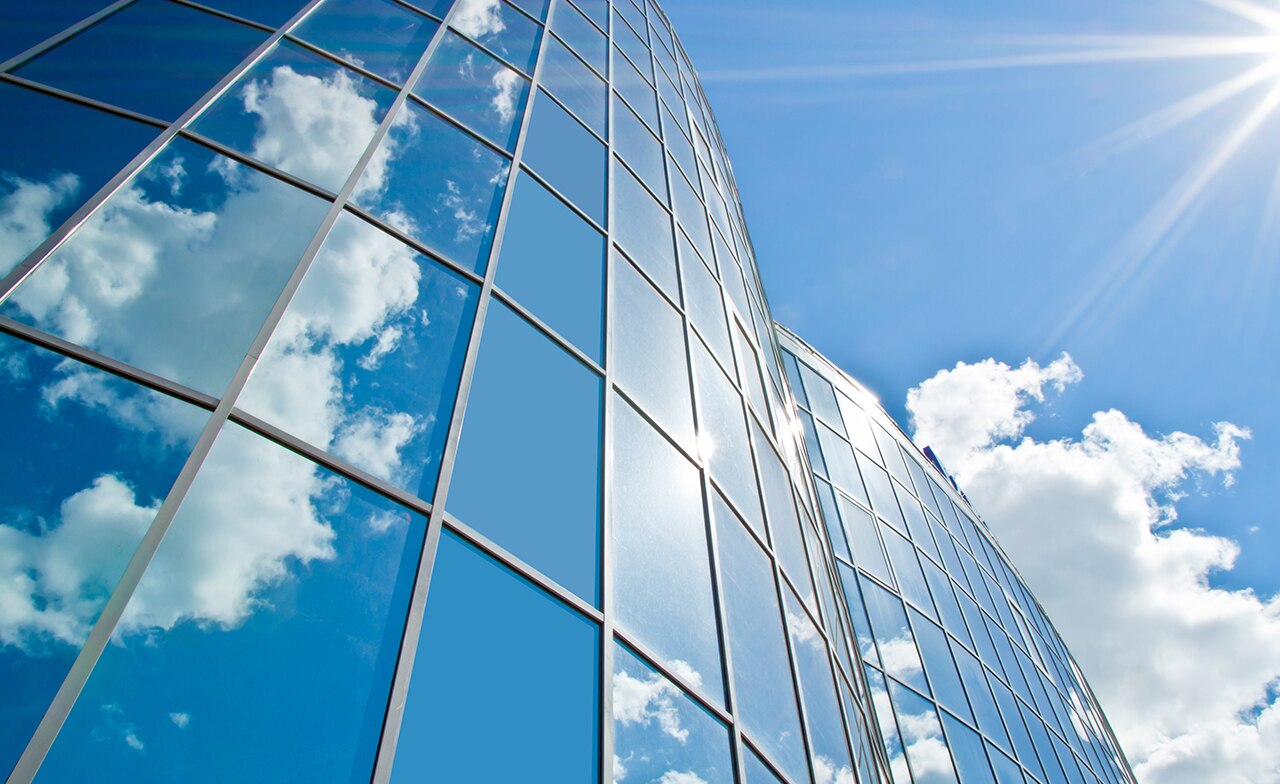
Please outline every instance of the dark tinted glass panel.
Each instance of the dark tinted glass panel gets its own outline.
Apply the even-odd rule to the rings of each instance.
[[[988,762],[981,737],[972,729],[945,712],[941,716],[953,757],[960,784],[996,784]]]
[[[616,240],[626,253],[673,299],[678,301],[679,290],[670,216],[632,174],[614,161],[614,218],[616,225]]]
[[[539,781],[590,784],[597,781],[599,628],[451,534],[443,534],[432,573],[431,586],[404,711],[391,781],[410,783],[426,781]]]
[[[600,483],[601,379],[508,308],[494,302],[489,309],[469,398],[448,500],[448,511],[589,602],[598,600],[598,574]]]
[[[605,238],[532,177],[522,173],[517,179],[504,233],[496,284],[552,328],[598,362],[602,361]]]
[[[155,128],[9,84],[0,84],[0,114],[6,119],[0,126],[0,228],[0,278],[12,270],[158,133]]]
[[[541,26],[500,0],[458,0],[457,7],[449,21],[451,26],[484,46],[492,52],[526,73],[532,72],[537,55]]]
[[[244,410],[372,474],[427,500],[432,498],[477,299],[476,286],[358,218],[346,213],[339,217],[280,322],[237,403]]]
[[[213,395],[221,395],[320,223],[328,204],[318,198],[213,153],[189,141],[176,140],[120,189],[19,287],[0,312],[100,352]]]
[[[695,343],[693,350],[699,417],[698,449],[701,456],[708,463],[711,474],[726,491],[729,498],[763,539],[766,535],[761,517],[760,502],[741,400],[728,378],[721,371],[701,344]]]
[[[306,4],[304,0],[209,0],[204,5],[250,20],[276,27],[280,26],[289,20]],[[417,3],[421,7],[426,7],[430,1]]]
[[[606,132],[607,90],[604,82],[597,76],[562,43],[557,39],[548,37],[539,75],[540,85],[549,91],[568,107],[578,118],[604,138]]]
[[[487,264],[490,247],[510,164],[508,160],[435,114],[409,101],[404,105],[389,134],[376,153],[353,193],[353,201],[359,206],[374,213],[387,222],[468,269],[482,273]]]
[[[198,435],[208,413],[0,333],[0,409],[6,412],[5,440],[15,447],[0,452],[0,554],[0,693],[4,693],[4,710],[0,711],[0,768],[8,771],[17,760],[159,508]]]
[[[657,138],[653,135],[627,106],[614,98],[614,119],[615,125],[614,142],[617,152],[640,177],[653,193],[657,194],[660,200],[666,201],[666,186],[662,147]]]
[[[608,75],[608,46],[607,41],[603,33],[589,22],[581,13],[568,2],[558,3],[552,18],[551,29],[601,75]]]
[[[73,92],[166,120],[175,119],[266,38],[266,33],[216,16],[162,0],[140,0],[17,69],[19,75]]]
[[[454,33],[449,33],[435,51],[413,91],[487,138],[508,150],[514,149],[528,93],[529,81],[522,76],[479,48]]]
[[[413,69],[437,28],[437,23],[390,0],[326,0],[323,4],[307,16],[303,22],[292,30],[295,35],[391,81],[402,83]]]
[[[106,0],[65,0],[57,3],[6,3],[0,10],[0,61],[8,60],[102,9],[107,4]]]
[[[606,148],[584,127],[552,100],[545,97],[535,101],[523,153],[523,161],[600,225],[605,225],[605,177]]]

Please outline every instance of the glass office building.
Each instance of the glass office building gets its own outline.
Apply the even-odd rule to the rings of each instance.
[[[902,439],[915,471],[889,464],[848,425],[825,376],[857,402],[856,386],[772,325],[723,144],[692,67],[662,11],[648,0],[62,0],[0,8],[0,402],[0,764],[11,782],[280,781],[919,784],[947,781],[1131,781],[1096,706],[1057,637],[962,502]],[[862,548],[881,523],[858,523],[854,510],[881,517],[890,560],[909,552],[920,573]],[[920,517],[885,511],[894,494],[929,496]],[[960,609],[919,603],[952,579]],[[850,440],[863,452],[843,464],[823,451]],[[961,674],[936,669],[950,645]],[[937,552],[949,530],[961,541],[950,556]]]

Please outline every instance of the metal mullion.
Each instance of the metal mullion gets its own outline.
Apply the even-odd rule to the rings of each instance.
[[[267,24],[255,21],[191,0],[169,0],[171,2],[197,10],[269,33],[278,29]]]
[[[612,494],[615,477],[612,470],[615,396],[610,392],[615,383],[613,326],[615,289],[613,242],[617,224],[614,191],[615,180],[611,163],[613,157],[615,121],[613,103],[607,99],[612,92],[613,62],[611,56],[606,58],[605,90],[606,110],[605,171],[606,185],[604,265],[605,290],[604,327],[605,373],[603,389],[601,459],[600,536],[598,556],[600,560],[602,622],[600,626],[598,721],[599,758],[598,762],[598,781],[612,781],[612,762],[615,757],[616,743],[613,716],[613,681],[615,666],[615,621],[616,595],[613,565],[612,518]],[[611,52],[612,13],[607,16],[606,47]],[[558,12],[561,0],[557,0],[548,15]],[[566,46],[566,50],[573,52],[572,47]]]
[[[0,82],[5,82],[51,96],[155,127],[162,128],[169,126],[168,122],[151,116],[84,96],[59,88],[48,85],[14,74],[0,73]]]
[[[113,15],[134,2],[134,0],[117,0],[117,1],[42,41],[22,52],[0,63],[0,73],[7,72],[22,65],[71,38],[100,21]]]
[[[523,318],[531,323],[537,330],[596,374],[602,377],[607,376],[606,369],[596,360],[588,355],[569,340],[521,304],[511,295],[500,289],[495,282],[492,296],[519,314]]]
[[[302,38],[293,32],[291,28],[285,32],[283,37],[285,41],[293,45],[306,50],[347,70],[352,71],[388,89],[398,92],[407,85],[400,85],[387,78],[367,69],[358,63],[343,58],[316,44]],[[179,2],[182,0],[170,0],[174,2]]]
[[[429,587],[444,525],[444,510],[451,481],[467,402],[479,352],[481,337],[494,284],[499,253],[514,192],[513,186],[526,140],[533,107],[537,100],[538,70],[545,51],[540,41],[530,85],[530,97],[522,111],[520,129],[509,169],[468,341],[447,433],[430,517],[413,586],[407,615],[371,778],[372,784],[387,784],[390,780],[409,686],[426,608]],[[410,77],[400,98],[410,96],[408,85],[413,85],[449,28],[448,23],[462,4],[458,3],[451,8]]]
[[[618,395],[633,409],[634,413],[642,419],[656,431],[671,447],[675,449],[688,461],[698,467],[702,466],[703,462],[700,457],[690,451],[688,447],[682,444],[670,434],[666,432],[660,424],[642,408],[640,403],[636,400],[622,387],[614,379],[612,389],[613,393]]]
[[[731,726],[735,720],[732,714],[717,703],[699,687],[696,687],[684,680],[663,662],[662,658],[625,630],[615,627],[614,638],[633,650],[648,666],[657,671],[674,684],[692,700],[727,726]]]

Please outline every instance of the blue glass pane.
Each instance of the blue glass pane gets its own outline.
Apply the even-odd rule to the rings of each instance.
[[[605,225],[605,177],[606,148],[584,127],[552,100],[544,96],[535,101],[523,152],[523,162],[543,177],[555,188],[600,225]]]
[[[553,37],[548,38],[539,73],[540,85],[554,95],[580,119],[602,137],[606,135],[607,117],[606,95],[607,90],[604,82],[597,76],[563,44]]]
[[[982,667],[978,660],[965,650],[951,641],[950,647],[962,677],[966,692],[974,711],[979,729],[990,738],[1005,747],[1009,748],[1009,739],[1002,722]]]
[[[237,164],[194,143],[177,139],[117,192],[18,288],[0,312],[92,349],[213,395],[221,395],[312,237],[327,208],[327,203],[273,178]]]
[[[454,4],[454,0],[414,0],[411,5],[438,18],[443,19]]]
[[[703,258],[708,260],[712,258],[711,241],[705,211],[693,188],[685,178],[674,171],[671,178],[672,197],[676,215],[680,225]],[[749,314],[749,310],[742,301],[738,301],[738,308],[745,321]],[[721,254],[717,257],[721,271],[726,269],[726,254]]]
[[[949,649],[948,640],[942,629],[913,610],[910,610],[911,621],[930,682],[935,696],[942,706],[970,722],[974,720]]]
[[[638,115],[656,132],[659,128],[659,124],[656,93],[637,69],[623,57],[617,57],[614,62],[614,87]]]
[[[343,186],[377,130],[395,96],[393,91],[321,56],[286,41],[260,60],[192,124],[194,129],[230,147],[336,193]]]
[[[723,684],[700,478],[696,467],[687,461],[623,400],[614,399],[612,526],[615,605],[619,625],[690,684],[717,701],[723,701]]]
[[[530,15],[541,21],[545,21],[546,15],[550,0],[513,0],[513,4],[523,10]]]
[[[1044,774],[1039,762],[1033,743],[1020,714],[1018,700],[1007,686],[991,677],[992,691],[1009,732],[1018,761],[1033,775],[1044,781]]]
[[[988,743],[987,750],[995,771],[998,784],[1023,784],[1026,780],[1017,764],[997,749]]]
[[[699,412],[698,450],[701,456],[708,464],[712,476],[723,488],[736,508],[763,539],[767,536],[761,516],[761,508],[741,399],[729,380],[721,371],[700,343],[692,345]]]
[[[750,427],[755,443],[757,461],[760,467],[760,482],[773,547],[784,572],[809,606],[814,607],[813,583],[809,572],[802,534],[789,478],[781,459],[773,449],[764,434],[753,422]]]
[[[718,283],[690,246],[682,234],[679,239],[680,265],[684,286],[685,308],[694,327],[707,343],[718,360],[726,367],[732,367],[733,359],[722,295]]]
[[[835,394],[830,382],[801,361],[798,366],[813,413],[825,422],[838,433],[843,434],[842,421]]]
[[[888,474],[881,468],[858,452],[856,459],[861,474],[868,492],[873,510],[901,532],[905,534],[905,526],[902,515],[897,503]]]
[[[923,692],[928,693],[928,685],[923,671],[923,667],[903,604],[900,599],[863,576],[859,580],[866,607],[886,671],[892,676]]]
[[[845,734],[827,644],[810,618],[803,610],[790,592],[786,592],[787,625],[790,632],[804,701],[812,753],[811,760],[817,780],[824,782],[851,782],[853,778],[853,764]]]
[[[0,278],[12,270],[158,133],[157,129],[13,85],[0,83],[0,115],[6,119],[0,126],[0,226],[5,226],[0,251]]]
[[[26,745],[181,468],[208,413],[0,333],[0,408],[6,412],[5,438],[13,447],[0,454],[0,579],[4,598],[0,618],[0,693],[5,694],[0,712],[0,769],[9,771]]]
[[[882,537],[894,571],[901,594],[905,599],[932,616],[935,614],[927,585],[920,567],[917,552],[911,543],[890,529],[881,528]]]
[[[353,202],[471,271],[482,273],[487,265],[492,238],[510,166],[509,160],[428,110],[408,100],[354,191]]]
[[[863,410],[842,393],[837,395],[838,407],[851,444],[865,454],[879,460],[878,448],[871,432],[867,416]]]
[[[454,33],[449,33],[435,51],[414,88],[414,92],[487,138],[508,150],[514,149],[528,94],[529,81],[487,53]]]
[[[829,535],[836,556],[850,562],[854,561],[852,556],[837,507],[836,494],[830,484],[819,479],[815,479],[816,492],[821,509],[821,515]]]
[[[652,79],[650,56],[647,44],[643,39],[646,34],[644,20],[628,2],[615,3],[615,8],[631,12],[630,18],[618,19],[613,28],[613,39],[617,47],[646,79]]]
[[[615,127],[614,142],[617,152],[640,177],[649,188],[654,193],[665,203],[667,190],[665,181],[664,158],[661,143],[628,107],[614,96],[614,117]]]
[[[926,559],[922,559],[921,564],[932,595],[940,612],[940,618],[944,627],[964,643],[971,644],[971,638],[968,634],[959,605],[956,600],[949,580],[943,571]]]
[[[662,675],[650,667],[621,645],[616,645],[613,679],[613,715],[615,754],[613,768],[615,781],[670,782],[693,784],[732,784],[733,773],[727,728]]]
[[[894,585],[877,530],[878,526],[873,516],[866,510],[839,495],[838,501],[847,534],[853,549],[854,564],[864,569],[889,585]]]
[[[605,241],[602,235],[532,177],[522,174],[516,178],[499,257],[496,284],[557,332],[598,362],[603,360],[604,259]]]
[[[541,34],[542,27],[501,0],[459,0],[450,20],[451,26],[516,67],[527,73],[532,73],[537,54],[538,44]]]
[[[266,38],[266,33],[195,9],[160,0],[140,0],[15,70],[15,74],[105,102],[167,120],[175,119]]]
[[[828,477],[834,484],[851,497],[866,502],[867,498],[850,445],[833,430],[819,422],[815,429],[821,446]]]
[[[229,425],[219,436],[155,556],[126,607],[112,645],[108,645],[39,773],[41,782],[299,781],[346,782],[371,775],[426,520],[238,426]]]
[[[742,390],[746,393],[748,401],[763,422],[769,423],[769,409],[766,401],[759,361],[752,340],[739,323],[734,323],[733,334],[737,348],[739,376]]]
[[[560,2],[552,16],[551,29],[562,40],[572,48],[598,73],[603,76],[608,75],[608,45],[604,34],[588,21],[586,17],[568,2]]]
[[[304,0],[207,0],[204,5],[250,20],[276,27],[280,26],[289,20],[306,4]]]
[[[906,754],[916,784],[956,784],[956,778],[934,704],[895,682],[890,681],[890,692],[898,717]]]
[[[894,714],[892,702],[887,689],[884,675],[868,666],[865,670],[871,693],[871,702],[874,707],[883,743],[888,761],[893,784],[912,784],[910,772]]]
[[[675,254],[670,216],[631,173],[615,161],[614,166],[614,213],[616,240],[625,252],[673,299],[678,300],[679,292]]]
[[[569,0],[602,30],[608,28],[609,5],[608,0]]]
[[[477,287],[358,218],[344,212],[334,226],[290,304],[236,404],[244,410],[372,474],[427,500],[432,498],[477,299]]]
[[[823,475],[827,474],[827,470],[820,446],[817,439],[816,430],[816,422],[809,412],[802,410],[797,410],[804,433],[804,439],[807,453],[814,471]]]
[[[393,782],[536,781],[590,784],[598,781],[599,661],[599,629],[594,625],[448,532],[443,534],[432,573],[431,584],[391,776]]]
[[[295,35],[369,71],[397,83],[402,83],[409,75],[438,27],[437,23],[390,0],[326,0],[291,31]]]
[[[808,780],[808,768],[801,739],[799,716],[790,678],[790,664],[771,565],[768,558],[717,494],[713,506],[717,534],[730,653],[732,657],[738,702],[737,713],[745,731],[795,781]]]
[[[996,784],[988,762],[981,737],[972,729],[944,711],[941,718],[953,757],[960,784]]]
[[[108,4],[107,0],[63,0],[57,3],[34,3],[12,2],[0,6],[0,61],[8,60],[98,11]]]
[[[598,600],[602,380],[507,307],[494,303],[490,306],[470,394],[447,504],[449,512],[592,604]]]
[[[782,780],[775,775],[752,749],[744,745],[742,749],[744,764],[743,776],[744,784],[783,784]]]

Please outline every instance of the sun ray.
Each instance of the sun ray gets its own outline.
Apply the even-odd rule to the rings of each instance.
[[[1254,22],[1274,32],[1280,33],[1280,10],[1273,10],[1259,5],[1249,0],[1202,0],[1207,4],[1246,20]]]

